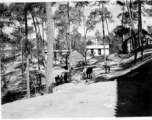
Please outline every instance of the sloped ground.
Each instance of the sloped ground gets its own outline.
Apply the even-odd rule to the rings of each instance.
[[[37,118],[62,117],[107,117],[114,116],[114,110],[116,103],[116,83],[117,82],[113,81],[111,82],[95,83],[91,84],[82,82],[77,84],[73,82],[74,83],[65,84],[58,87],[54,89],[54,93],[52,94],[47,95],[29,99],[27,100],[22,100],[11,103],[5,104],[2,107],[2,118],[8,118],[6,119],[15,118]]]
[[[54,93],[52,94],[37,97],[26,100],[22,100],[2,105],[2,118],[38,118],[61,117],[61,118],[66,117],[110,117],[115,115],[116,100],[117,96],[117,91],[116,87],[117,85],[116,81],[109,81],[108,79],[112,78],[116,76],[122,75],[140,66],[146,62],[151,59],[151,52],[147,52],[146,51],[145,56],[143,61],[138,61],[137,65],[131,66],[126,69],[123,69],[123,65],[125,65],[133,60],[133,56],[129,57],[123,59],[120,65],[115,64],[112,66],[110,74],[105,74],[101,63],[98,59],[94,58],[89,60],[89,63],[94,64],[97,66],[94,70],[94,79],[90,80],[87,84],[84,80],[78,81],[74,81],[70,83],[61,85],[57,87],[54,88]],[[79,72],[76,76],[75,74],[75,78],[81,77]],[[138,55],[139,59],[140,55]],[[130,65],[129,63],[128,66]],[[56,70],[58,69],[57,67]]]
[[[21,75],[21,61],[15,61],[17,62],[12,62],[8,64],[6,64],[6,71],[5,69],[6,78],[7,78],[9,82],[9,87],[8,85],[9,90],[15,89],[15,88],[21,81],[21,80],[17,78]],[[55,66],[57,67],[53,67],[53,78],[54,78],[59,74],[60,74],[65,71],[68,71],[60,67]],[[36,62],[35,60],[33,65],[30,65],[30,69],[31,71],[33,70],[37,70],[38,68],[37,69],[38,65],[37,66]],[[45,76],[45,70],[43,66],[39,66],[41,67],[41,71]],[[23,72],[26,73],[26,72],[27,71]],[[15,86],[13,85],[16,84]],[[43,82],[45,82],[44,80]]]
[[[102,74],[98,75],[102,78],[106,79],[110,79],[118,77],[126,74],[130,72],[135,69],[136,69],[142,65],[146,63],[152,59],[152,52],[150,51],[147,52],[146,53],[145,51],[144,56],[142,61],[140,57],[141,56],[139,52],[137,55],[137,62],[138,63],[134,64],[134,56],[132,56],[121,58],[120,63],[116,65],[114,62],[113,65],[111,67],[111,72],[108,74],[104,74],[100,75]]]
[[[26,99],[26,82],[25,84],[26,70],[24,73],[24,77],[22,77],[21,66],[22,68],[21,63],[21,61],[19,60],[20,61],[11,62],[5,65],[6,69],[5,68],[5,73],[3,73],[5,76],[5,78],[8,82],[7,89],[2,89],[1,93],[2,97],[2,104],[6,104],[4,103],[15,101],[21,99]],[[41,70],[39,73],[38,69],[38,65],[35,63],[37,62],[35,58],[32,64],[31,62],[30,68],[30,72],[35,75],[39,74],[44,75],[45,75],[45,71],[43,66],[41,66]],[[62,73],[63,72],[68,71],[60,67],[56,66],[54,67],[53,68],[53,74],[52,78],[56,78],[54,77]],[[45,79],[42,76],[42,85],[45,85],[46,83]],[[40,96],[39,92],[38,94],[37,92],[36,96]],[[2,81],[2,86],[4,85]],[[11,97],[8,96],[13,96]],[[54,82],[54,79],[53,80]]]
[[[99,58],[97,59],[93,58],[95,59],[91,59],[90,58],[89,63],[91,62],[95,68],[94,69],[94,76],[95,76],[97,81],[101,80],[102,79],[108,79],[106,80],[118,77],[124,75],[129,72],[130,72],[135,69],[139,67],[152,59],[152,51],[146,51],[145,53],[144,51],[144,56],[142,61],[140,57],[141,57],[140,53],[137,54],[137,62],[138,63],[134,64],[134,56],[132,55],[122,55],[118,56],[116,53],[116,55],[114,54],[109,57],[110,59],[110,63],[111,65],[110,70],[111,68],[110,73],[106,74],[104,69],[103,66],[104,63],[102,57],[101,59]]]

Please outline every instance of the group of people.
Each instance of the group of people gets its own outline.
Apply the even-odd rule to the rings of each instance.
[[[73,68],[71,67],[69,71],[70,72],[64,72],[59,75],[58,74],[55,78],[55,81],[54,86],[56,86],[60,85],[64,83],[69,83],[67,82],[71,81],[71,75],[73,72]]]
[[[58,75],[55,77],[55,81],[54,85],[56,86],[60,85],[64,83],[67,83],[72,80],[70,80],[71,76],[71,71],[69,72],[64,72],[60,75]],[[92,78],[93,68],[92,67],[87,67],[89,68],[85,68],[83,71],[83,78],[85,75],[85,78],[90,79]],[[106,60],[104,63],[104,65],[105,73],[109,73],[110,71],[110,65],[111,67],[109,59],[107,57]],[[72,69],[73,71],[73,68]]]
[[[55,86],[56,86],[60,85],[64,83],[68,83],[70,80],[70,73],[69,72],[65,72],[60,75],[57,75],[55,78]]]

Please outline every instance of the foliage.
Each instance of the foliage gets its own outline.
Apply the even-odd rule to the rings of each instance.
[[[19,26],[23,26],[24,24],[25,19],[24,16],[24,3],[11,3],[9,6],[9,11],[11,15],[10,20],[13,21],[13,22],[15,26],[18,26],[19,23]]]
[[[108,10],[107,7],[104,7],[103,11],[102,9],[101,11],[100,4],[101,3],[103,2],[101,1],[99,1],[95,4],[97,4],[98,7],[99,5],[99,9],[96,8],[95,10],[91,11],[91,13],[89,14],[93,15],[96,20],[96,22],[97,20],[99,24],[102,20],[103,17],[104,22],[107,18],[109,21],[109,22],[113,23],[114,21],[113,16],[111,12],[111,11]],[[104,13],[104,17],[103,15]]]
[[[13,23],[10,21],[10,17],[11,15],[7,6],[5,3],[0,3],[0,28],[2,29],[6,27],[7,26],[9,26]]]
[[[0,73],[1,71],[0,75],[1,83],[3,82],[3,86],[1,87],[2,91],[7,91],[7,84],[9,84],[5,81],[7,81],[4,76],[5,72],[5,64],[11,60],[6,58],[7,57],[4,51],[5,47],[9,44],[10,44],[10,36],[3,31],[6,27],[10,26],[12,23],[10,20],[9,22],[10,18],[10,13],[8,9],[8,6],[4,3],[0,3],[0,53],[1,51],[0,56],[0,70],[1,68]],[[13,57],[14,59],[14,56]]]
[[[152,17],[152,10],[151,5],[152,7],[152,1],[151,0],[147,0],[146,2],[145,0],[145,5],[151,6],[149,7],[144,7],[144,9],[143,9],[146,14],[146,16],[151,17]]]
[[[129,20],[129,15],[128,11],[125,10],[126,3],[123,1],[123,2],[118,0],[116,3],[121,6],[122,6],[124,10],[124,14],[123,12],[118,14],[117,18],[122,20],[122,16],[123,18],[123,24],[131,26],[130,19]],[[132,14],[133,22],[135,25],[138,21],[138,11],[137,13],[138,9],[138,1],[136,0],[135,1],[129,2],[129,6],[131,10]],[[143,5],[144,2],[145,1],[141,1]],[[142,13],[143,15],[145,14],[143,13]]]
[[[77,52],[79,52],[84,56],[85,45],[85,41],[81,41],[80,43],[79,41],[79,51]]]
[[[27,49],[23,47],[25,47],[25,37],[23,37],[23,34],[25,34],[25,28],[23,27],[19,28],[21,27],[14,27],[14,29],[12,33],[11,34],[12,38],[10,40],[11,45],[12,45],[18,49],[16,50],[21,50],[21,43],[23,48],[23,49]],[[31,33],[33,33],[33,27],[32,26],[30,27],[29,25],[28,30],[29,35]],[[32,44],[30,45],[32,49],[34,46],[34,42],[30,40],[29,39],[29,44]]]
[[[95,25],[96,25],[98,21],[96,21],[93,14],[90,14],[88,17],[88,18],[85,25],[86,27],[86,34],[88,30],[89,31],[90,31],[95,29]]]
[[[65,48],[65,45],[67,49],[69,47],[68,36],[69,23],[70,21],[70,30],[71,28],[70,36],[73,44],[72,45],[73,47],[71,48],[75,49],[75,42],[77,42],[76,40],[78,36],[81,36],[79,35],[75,35],[75,32],[73,35],[73,31],[75,31],[78,27],[79,26],[81,25],[82,11],[80,9],[73,7],[69,7],[69,21],[68,19],[68,9],[66,4],[59,4],[59,5],[56,11],[55,12],[54,17],[55,27],[57,27],[58,31],[57,37],[56,41],[61,45],[57,45],[57,48]],[[62,45],[60,44],[63,43]]]
[[[99,42],[101,39],[101,34],[98,29],[97,31],[96,29],[95,36]]]
[[[79,1],[77,2],[76,2],[75,6],[78,7],[82,7],[90,5],[89,4],[89,2],[87,1]]]
[[[88,40],[87,43],[87,45],[93,45],[93,42],[90,40]]]
[[[129,34],[130,30],[130,28],[122,26],[123,25],[120,25],[116,27],[116,29],[115,27],[113,31],[117,36],[122,37],[124,35]]]
[[[147,26],[148,31],[151,35],[152,33],[152,26]]]
[[[56,11],[55,10],[55,14],[54,17],[53,17],[56,22],[56,24],[55,24],[57,28],[64,29],[65,31],[68,27],[69,22],[68,21],[68,16],[67,18],[68,14],[68,9],[66,4],[60,4]],[[80,26],[81,19],[82,13],[82,11],[81,10],[74,7],[69,7],[69,12],[70,10],[69,15],[69,19],[70,23],[74,25],[75,26]]]
[[[121,45],[122,43],[120,37],[112,32],[111,33],[110,32],[108,36],[106,36],[107,42],[110,40],[110,53],[119,53],[121,50]]]
[[[130,25],[129,13],[126,11],[125,10],[124,14],[121,13],[116,17],[120,19],[121,17],[121,20],[123,15],[123,24],[128,25],[126,24]],[[138,16],[137,11],[133,11],[133,20],[134,24],[137,23],[138,19]]]

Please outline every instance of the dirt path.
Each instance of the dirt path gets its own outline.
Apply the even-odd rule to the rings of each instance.
[[[38,98],[32,98],[27,100],[23,100],[11,103],[5,104],[2,107],[2,112],[3,118],[37,118],[62,117],[78,117],[76,118],[85,117],[107,117],[114,116],[115,113],[114,110],[116,103],[116,82],[114,81],[95,83],[91,84],[87,84],[82,81],[82,82],[77,84],[75,83],[71,83],[62,85],[55,89],[55,92],[52,94],[36,97]]]

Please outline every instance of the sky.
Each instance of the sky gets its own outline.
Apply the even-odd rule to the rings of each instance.
[[[117,25],[121,25],[120,19],[117,18],[117,15],[122,12],[121,7],[122,6],[116,5],[107,5],[106,7],[110,10],[113,15],[114,21],[116,22],[112,23],[111,24],[108,20],[109,31],[111,32]],[[143,28],[146,29],[147,29],[147,26],[152,26],[152,18],[144,17],[142,17]],[[98,23],[95,28],[95,29],[87,33],[88,36],[94,36],[97,29],[98,30],[101,32],[101,36],[102,34],[102,23]],[[88,6],[85,10],[85,16],[87,17],[89,14],[92,8],[88,8]],[[78,30],[82,35],[83,37],[84,33],[83,26],[80,26]],[[5,31],[5,32],[10,33],[12,30],[12,28],[7,28]],[[106,24],[105,25],[105,34],[108,35]],[[109,1],[114,3],[114,0],[111,0]],[[24,0],[24,2],[28,2],[30,1]],[[54,12],[56,8],[53,8],[53,12]],[[31,22],[30,20],[28,24],[31,24],[32,20]],[[36,37],[34,36],[36,35],[32,35],[32,38]],[[57,31],[55,31],[55,34],[57,34]],[[5,1],[9,3],[6,4],[8,4],[11,2]],[[19,2],[17,1],[12,1],[15,2]],[[61,0],[59,1],[63,1],[65,0]],[[137,28],[137,26],[134,27]],[[39,2],[38,0],[36,1]],[[42,2],[41,0],[40,2]]]
[[[110,23],[108,20],[109,31],[111,32],[116,26],[121,24],[120,20],[115,18],[118,16],[117,15],[121,12],[121,7],[117,5],[109,5],[108,8],[112,13],[114,18],[115,23],[114,21],[114,23]],[[89,36],[94,36],[97,29],[98,30],[102,33],[102,23],[99,23],[97,24],[95,29],[88,33]],[[107,35],[108,34],[106,24],[105,25],[105,34]],[[87,10],[85,14],[89,15],[90,10]],[[81,27],[80,31],[82,32],[83,31]]]
[[[108,21],[109,30],[110,32],[114,30],[113,29],[118,25],[121,25],[121,23],[120,19],[117,18],[118,14],[122,12],[121,7],[122,6],[116,5],[108,5],[105,7],[107,7],[109,11],[111,11],[112,14],[115,22],[113,23],[111,23]],[[147,26],[152,26],[152,21],[151,23],[152,19],[152,18],[142,16],[142,25],[143,29],[147,29]],[[102,35],[102,23],[98,23],[100,24],[97,24],[95,30],[92,31],[88,33],[90,36],[94,36],[97,29],[98,30],[101,32]],[[105,34],[108,35],[108,33],[107,28],[105,23]],[[81,27],[79,31],[81,31],[83,34],[83,28]],[[87,16],[89,14],[89,10],[87,10],[86,12]],[[135,28],[137,28],[137,25],[135,25]],[[148,7],[147,5],[146,7]]]

